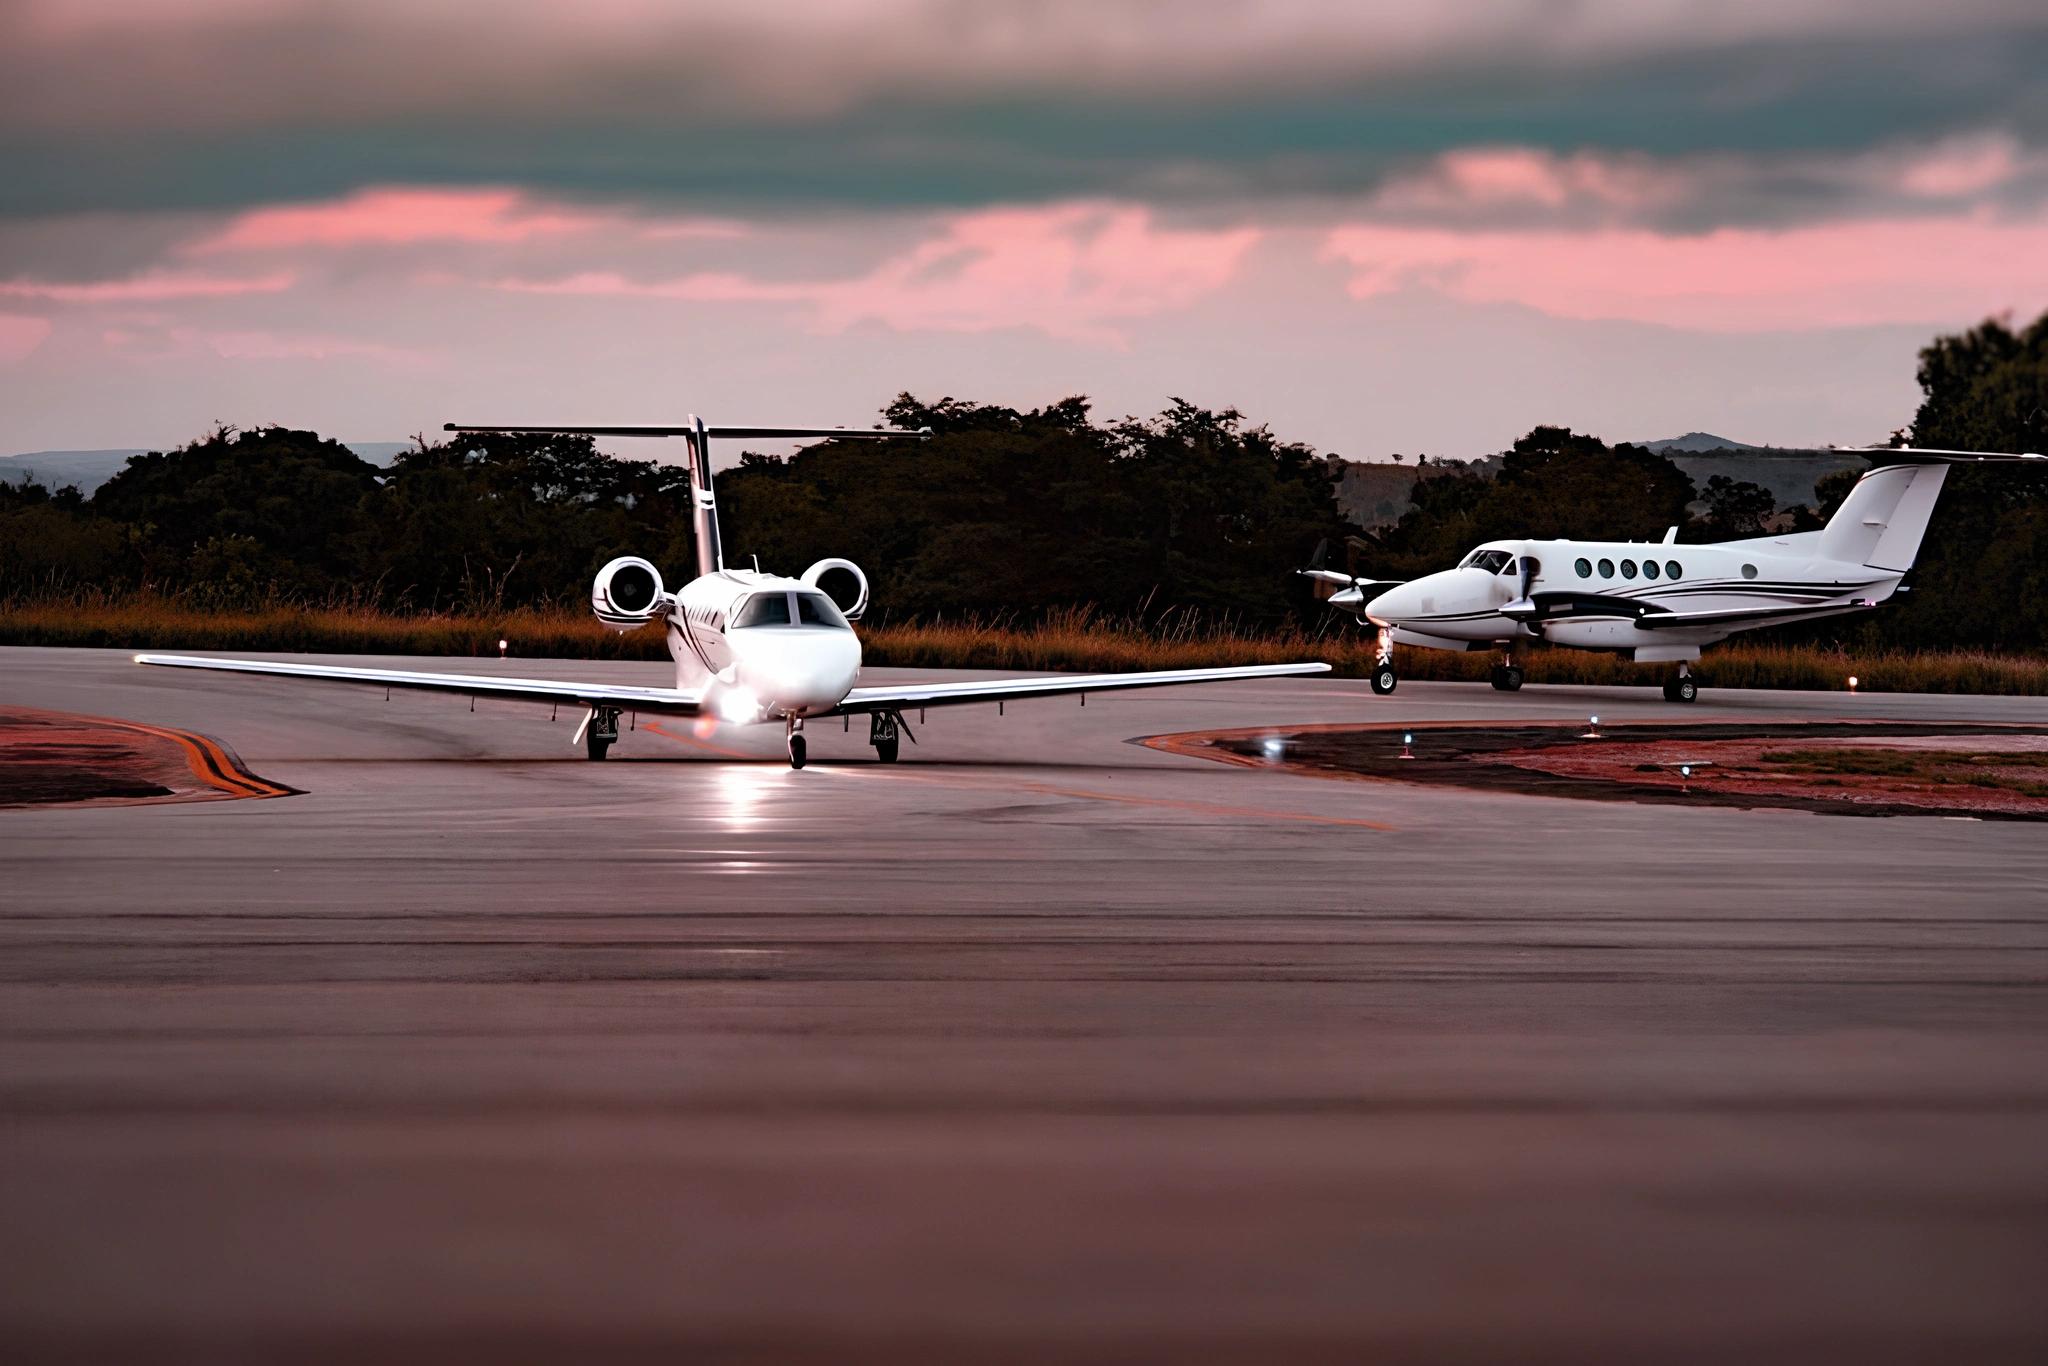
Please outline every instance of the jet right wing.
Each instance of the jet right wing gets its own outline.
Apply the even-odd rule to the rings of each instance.
[[[255,660],[143,653],[134,656],[135,663],[153,666],[237,673],[408,690],[446,692],[469,696],[587,706],[602,704],[632,710],[677,715],[695,715],[700,709],[700,695],[674,689],[634,687],[482,675],[449,674],[427,671],[400,671]]]

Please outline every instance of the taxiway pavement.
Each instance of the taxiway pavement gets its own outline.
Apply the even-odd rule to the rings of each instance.
[[[529,1360],[727,1351],[736,1359],[1350,1359],[1374,1349],[1416,1360],[2040,1359],[2048,1323],[2048,837],[2039,825],[1598,803],[1314,777],[1164,754],[1129,739],[1196,729],[1435,720],[2040,720],[2041,700],[1712,692],[1684,713],[1644,690],[1411,684],[1378,699],[1361,682],[1303,679],[934,711],[896,767],[874,765],[861,726],[813,725],[811,768],[786,769],[778,735],[645,722],[595,765],[544,708],[137,668],[119,651],[0,650],[0,702],[137,720],[215,735],[296,797],[174,806],[0,811],[0,1347],[10,1359],[445,1359],[463,1347]],[[661,666],[461,660],[448,669],[645,681]]]

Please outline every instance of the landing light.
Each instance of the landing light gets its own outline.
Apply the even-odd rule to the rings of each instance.
[[[759,711],[759,699],[750,689],[734,688],[723,693],[717,703],[717,710],[724,720],[734,723],[745,723],[755,719]]]
[[[1849,691],[1853,692],[1858,688],[1859,680],[1857,676],[1852,675],[1847,678],[1847,686]]]
[[[509,644],[506,639],[501,638],[498,643],[501,659],[505,658],[507,655]]]
[[[1279,738],[1268,738],[1262,744],[1262,752],[1267,759],[1278,759],[1284,754],[1284,744]]]

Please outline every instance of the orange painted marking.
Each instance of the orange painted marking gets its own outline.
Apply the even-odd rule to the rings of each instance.
[[[765,762],[765,757],[716,745],[695,736],[677,733],[664,728],[659,722],[651,721],[642,728],[675,742],[723,757],[750,762]]]

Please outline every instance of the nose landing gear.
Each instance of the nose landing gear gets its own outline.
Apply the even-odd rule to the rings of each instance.
[[[786,732],[789,761],[792,769],[802,770],[807,761],[807,744],[802,732],[802,718],[793,716],[788,718]]]
[[[1378,632],[1376,662],[1370,677],[1370,686],[1375,694],[1384,696],[1393,693],[1397,686],[1398,678],[1392,662],[1392,643],[1389,631],[1383,629]]]

